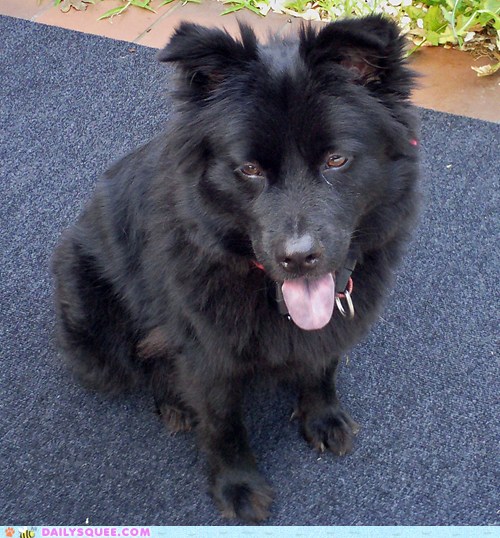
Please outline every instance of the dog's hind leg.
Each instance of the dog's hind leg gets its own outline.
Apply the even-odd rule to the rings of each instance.
[[[53,261],[53,269],[56,281],[56,301],[58,336],[66,360],[78,379],[86,386],[93,389],[114,393],[135,385],[141,377],[139,365],[134,363],[134,333],[130,317],[110,283],[99,273],[96,262],[92,257],[84,255],[69,236],[66,236],[56,251]]]
[[[299,404],[297,415],[299,419],[302,433],[305,438],[313,447],[322,452],[328,450],[339,456],[347,454],[352,450],[353,437],[360,428],[342,408],[336,394],[335,372],[339,361],[336,357],[329,368],[328,368],[314,381],[309,380],[300,387]]]
[[[176,433],[182,431],[190,431],[196,424],[196,414],[182,400],[175,388],[177,383],[175,367],[175,356],[177,351],[171,348],[167,332],[164,327],[158,326],[146,332],[139,342],[136,349],[138,358],[143,362],[146,375],[153,393],[156,410],[171,433]]]

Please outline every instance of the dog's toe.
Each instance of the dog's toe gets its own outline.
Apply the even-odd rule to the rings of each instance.
[[[337,455],[342,456],[351,452],[353,447],[353,436],[357,434],[359,430],[359,425],[353,421],[347,413],[338,407],[328,407],[318,412],[304,414],[301,421],[301,427],[302,433],[308,442],[316,449],[321,452],[328,450]]]

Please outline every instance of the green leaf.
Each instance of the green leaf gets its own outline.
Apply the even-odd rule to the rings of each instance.
[[[457,40],[451,28],[448,26],[440,35],[439,40],[439,44],[443,44],[443,45],[448,43],[452,44],[456,44]]]
[[[495,24],[496,23],[500,22],[500,15],[498,15],[488,10],[478,10],[477,13],[477,20],[484,26],[491,21]]]
[[[456,31],[458,36],[460,36],[468,31],[468,27],[469,28],[475,23],[475,19],[474,14],[472,17],[468,17],[463,14],[461,14],[456,18],[456,22],[455,31]]]
[[[158,7],[163,7],[163,6],[171,3],[175,0],[163,0],[159,5]]]
[[[224,15],[228,14],[233,13],[240,10],[244,8],[244,6],[240,4],[241,5],[235,5],[227,9],[221,13],[221,16]]]
[[[442,5],[446,6],[446,0],[422,0],[422,2],[424,5],[431,6],[437,6]]]
[[[449,12],[445,6],[440,6],[442,16],[448,23],[452,24],[453,20],[452,14],[450,11]]]
[[[284,7],[291,9],[299,13],[303,13],[306,9],[309,2],[309,0],[292,0],[285,3]],[[332,6],[327,6],[324,2],[322,6],[324,9],[328,9]]]
[[[405,11],[410,18],[415,21],[420,18],[424,18],[426,14],[424,10],[420,8],[418,8],[414,6],[407,6],[406,8],[405,6]]]
[[[498,4],[498,0],[486,0],[481,8],[487,11],[489,11],[496,14],[500,13],[500,5]]]
[[[430,43],[430,44],[434,46],[438,46],[439,44],[440,35],[438,32],[432,31],[428,31],[426,35],[426,41]]]
[[[441,9],[437,6],[431,6],[426,14],[423,19],[425,29],[432,32],[437,32],[446,26],[446,21],[441,13]]]
[[[100,20],[121,14],[123,12],[130,6],[130,2],[126,2],[128,3],[124,5],[116,8],[114,8],[106,12],[97,19]]]
[[[251,10],[251,11],[260,16],[263,16],[259,9],[255,7],[249,3],[246,5],[247,9]]]
[[[157,13],[148,5],[150,2],[150,0],[130,0],[130,3],[135,6],[140,8],[148,10],[154,13]]]

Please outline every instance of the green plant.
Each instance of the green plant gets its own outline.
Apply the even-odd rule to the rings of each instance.
[[[156,13],[156,12],[151,6],[152,0],[121,0],[124,2],[123,6],[119,6],[108,11],[99,17],[99,20],[113,17],[121,14],[125,12],[129,7],[133,6],[147,10]],[[200,4],[202,0],[181,0],[181,4],[185,5],[188,3],[195,3]],[[157,7],[162,7],[176,0],[163,0]]]
[[[255,0],[223,0],[223,4],[228,4],[231,6],[220,14],[224,15],[238,11],[242,9],[247,9],[259,15],[263,16],[265,15],[259,7],[257,7]]]
[[[497,62],[487,66],[474,69],[481,75],[491,74],[500,68],[500,3],[496,0],[262,0],[252,5],[265,14],[270,10],[310,20],[328,21],[343,17],[354,17],[375,13],[385,14],[397,20],[403,30],[415,44],[414,48],[410,50],[410,54],[422,46],[440,46],[455,47],[465,50],[473,51],[476,55],[486,55]],[[242,8],[243,0],[224,0],[230,4]]]
[[[263,16],[271,11],[309,20],[328,21],[344,17],[361,16],[374,13],[385,14],[398,21],[402,29],[415,44],[410,53],[423,46],[437,46],[454,47],[473,52],[477,56],[486,55],[494,62],[490,65],[475,69],[480,76],[491,74],[500,69],[500,2],[496,0],[220,0],[227,6],[222,15],[246,9]],[[121,0],[122,4],[104,13],[99,19],[106,19],[123,13],[131,7],[135,7],[155,12],[151,5],[153,0]],[[71,7],[82,10],[89,4],[105,0],[54,0],[55,5],[60,5],[63,11],[69,11]],[[184,5],[188,3],[201,3],[201,0],[162,0],[156,8],[160,8],[175,1],[180,1]]]
[[[100,20],[118,15],[119,15],[129,8],[130,6],[134,6],[156,13],[155,10],[150,7],[151,0],[126,0],[123,6],[119,6],[106,12],[98,18]]]

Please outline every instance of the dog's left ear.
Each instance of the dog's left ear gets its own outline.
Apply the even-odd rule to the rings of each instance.
[[[371,16],[360,19],[348,19],[331,23],[317,33],[310,27],[304,27],[301,32],[300,53],[306,63],[314,70],[320,71],[333,65],[340,65],[348,70],[352,81],[383,92],[389,92],[408,97],[412,88],[414,76],[411,71],[405,68],[405,53],[406,43],[396,23],[381,16]]]
[[[240,24],[241,41],[235,40],[227,33],[219,29],[203,27],[192,23],[182,23],[175,32],[167,46],[157,54],[160,62],[174,62],[185,76],[185,80],[191,89],[206,93],[214,90],[229,76],[246,68],[248,63],[258,58],[257,43],[254,32],[247,25]]]

